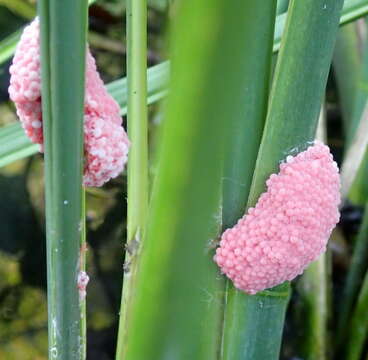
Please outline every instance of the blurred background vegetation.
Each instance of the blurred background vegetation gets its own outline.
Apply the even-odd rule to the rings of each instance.
[[[47,358],[46,260],[45,247],[43,176],[42,154],[37,154],[0,168],[0,359],[42,360]],[[126,224],[120,220],[126,218],[126,204],[118,200],[126,198],[126,173],[99,189],[89,189],[87,193],[88,271],[92,280],[88,288],[88,360],[113,360],[115,352],[123,268],[123,252]],[[330,72],[326,95],[325,105],[329,144],[337,160],[340,164],[352,126],[343,119],[354,118],[360,119],[368,92],[366,57],[366,24],[363,20],[341,27],[335,52],[333,67]],[[109,82],[125,76],[125,40],[125,9],[124,2],[119,0],[98,0],[89,8],[89,43],[103,80]],[[351,260],[352,246],[362,220],[363,209],[367,198],[364,186],[356,184],[349,203],[343,208],[341,224],[334,232],[330,243],[333,269],[333,293],[335,298],[339,299],[347,270]],[[282,351],[282,359],[303,359],[303,347],[300,340],[305,339],[306,319],[304,315],[308,308],[308,299],[303,296],[303,283],[293,293],[287,316]],[[169,0],[150,0],[148,16],[148,67],[165,60],[167,44],[165,33],[170,15]],[[24,26],[35,16],[35,0],[0,0],[0,41]],[[0,127],[17,121],[13,104],[9,100],[7,90],[9,81],[10,60],[0,65]],[[154,135],[160,122],[160,104],[150,105],[150,138]],[[337,327],[330,315],[329,328]],[[280,8],[285,5],[285,1],[280,1]],[[151,140],[150,145],[154,147],[155,142]],[[358,95],[362,100],[356,101]]]

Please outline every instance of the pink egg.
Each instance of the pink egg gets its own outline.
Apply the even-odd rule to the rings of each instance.
[[[225,231],[221,239],[221,246],[217,249],[214,259],[221,269],[234,283],[236,287],[249,294],[254,294],[263,290],[293,279],[304,271],[307,266],[326,250],[328,240],[333,229],[339,221],[340,187],[340,181],[337,164],[333,160],[328,147],[317,141],[313,146],[293,157],[288,157],[286,162],[280,165],[280,173],[271,175],[267,183],[267,191],[262,194],[254,209],[250,209],[238,222],[234,227]]]
[[[107,91],[96,69],[95,60],[87,49],[86,66],[86,81],[84,111],[84,150],[85,154],[83,183],[87,186],[101,186],[110,179],[119,175],[123,170],[127,160],[130,143],[122,125],[122,119],[119,113],[119,106]],[[37,18],[30,25],[26,27],[17,46],[10,72],[11,76],[10,80],[9,93],[11,99],[15,104],[19,118],[27,135],[33,143],[40,144],[40,152],[43,148],[42,116],[41,99],[41,80],[39,34],[39,22]]]

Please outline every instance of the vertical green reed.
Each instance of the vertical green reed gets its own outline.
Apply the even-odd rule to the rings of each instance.
[[[41,47],[43,127],[44,135],[47,249],[48,295],[49,359],[78,360],[85,358],[85,339],[81,335],[85,334],[84,325],[84,304],[80,302],[77,286],[77,278],[80,267],[80,246],[83,239],[83,198],[82,181],[83,159],[83,116],[87,19],[87,0],[65,0],[61,2],[56,0],[39,0],[38,8],[41,25]]]
[[[128,133],[131,143],[129,154],[128,173],[128,204],[127,227],[127,249],[125,259],[125,271],[121,303],[116,359],[122,359],[124,340],[128,333],[129,315],[128,310],[130,306],[129,302],[134,300],[132,293],[132,288],[135,283],[137,264],[137,249],[140,244],[146,222],[148,202],[148,144],[147,121],[147,0],[128,0],[126,12],[127,34],[127,77],[128,99],[127,107]]]
[[[223,229],[233,226],[244,213],[246,206],[253,175],[267,110],[268,95],[269,91],[274,28],[275,21],[276,1],[269,1],[265,2],[248,2],[246,28],[243,35],[244,41],[248,44],[247,53],[239,79],[243,87],[242,94],[243,98],[242,106],[238,108],[238,112],[233,112],[234,118],[228,131],[230,140],[227,145],[225,153],[223,184]],[[241,358],[241,348],[244,341],[243,336],[249,336],[245,329],[244,317],[239,314],[231,312],[231,295],[235,290],[232,284],[228,279],[224,315],[224,331],[222,344],[221,359],[236,359]],[[262,24],[256,19],[263,18]],[[230,333],[231,339],[227,338]],[[278,348],[274,349],[278,353]]]

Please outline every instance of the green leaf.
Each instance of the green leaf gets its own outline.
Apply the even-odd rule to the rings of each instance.
[[[11,11],[16,14],[27,19],[31,19],[35,17],[36,13],[36,11],[35,7],[28,2],[27,2],[20,0],[0,0],[0,6],[4,6],[6,7]]]
[[[345,0],[343,8],[341,13],[340,24],[345,24],[352,21],[356,20],[357,18],[365,16],[368,12],[368,1],[366,0]]]
[[[253,206],[265,188],[265,182],[271,173],[277,172],[279,162],[289,154],[292,149],[304,150],[309,142],[314,140],[315,131],[333,51],[340,12],[343,0],[316,0],[304,1],[292,0],[289,6],[288,16],[274,78],[266,122],[258,157],[247,207]],[[239,359],[266,360],[279,358],[278,350],[280,346],[285,312],[288,300],[288,284],[286,283],[272,290],[251,296],[240,292],[231,287],[228,292],[224,332],[224,349],[229,354],[228,359]],[[274,319],[271,326],[270,318]]]
[[[47,257],[49,352],[49,359],[68,360],[83,360],[86,356],[85,321],[85,310],[84,301],[79,298],[77,283],[78,272],[82,269],[83,255],[79,252],[84,238],[81,229],[84,224],[82,179],[83,165],[83,129],[84,107],[85,61],[87,26],[87,1],[66,0],[62,2],[55,0],[42,0],[38,2],[41,31],[42,109],[45,156],[45,180]]]
[[[368,14],[368,0],[345,0],[341,13],[340,18],[340,25],[346,24],[360,17],[362,17]],[[286,21],[286,14],[281,14],[277,16],[275,29],[274,44],[274,52],[278,51],[280,47],[281,39],[284,29]]]

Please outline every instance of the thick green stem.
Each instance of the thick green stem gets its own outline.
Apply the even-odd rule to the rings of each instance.
[[[129,322],[129,302],[133,301],[132,288],[135,282],[137,254],[137,249],[140,244],[146,222],[148,202],[148,145],[147,122],[147,8],[147,0],[127,0],[127,65],[128,99],[127,109],[128,127],[128,133],[131,143],[128,168],[128,204],[127,227],[127,240],[125,262],[125,272],[123,284],[116,358],[122,359],[126,335],[129,330],[128,326]]]
[[[178,8],[174,22],[170,94],[167,102],[158,159],[157,174],[154,181],[148,225],[143,245],[140,249],[137,278],[134,290],[134,300],[128,310],[130,319],[124,360],[201,359],[216,359],[220,351],[223,289],[224,280],[212,259],[216,236],[221,220],[218,216],[221,190],[222,168],[225,142],[228,138],[228,129],[235,117],[244,106],[244,84],[240,79],[246,57],[248,45],[243,38],[247,24],[249,2],[238,0],[227,3],[208,0],[190,0],[178,3]]]
[[[62,2],[55,0],[40,0],[39,11],[41,27],[42,102],[45,161],[46,220],[47,244],[49,355],[49,359],[68,360],[81,360],[85,358],[85,340],[80,336],[86,333],[83,329],[84,307],[80,300],[77,285],[78,274],[80,270],[80,246],[83,236],[80,225],[84,222],[82,207],[83,196],[82,185],[83,155],[83,131],[86,41],[87,25],[87,1],[66,0]]]
[[[234,119],[228,123],[234,125],[228,129],[230,140],[227,145],[225,155],[223,185],[223,229],[233,226],[244,213],[251,184],[266,115],[269,89],[276,1],[250,3],[247,12],[252,15],[246,19],[247,28],[244,34],[244,41],[249,44],[249,56],[245,59],[239,82],[244,83],[244,97],[243,104],[238,113],[234,113]],[[254,315],[248,323],[239,313],[231,315],[232,307],[231,294],[234,290],[232,285],[228,279],[226,294],[227,299],[224,316],[224,331],[220,358],[225,360],[240,359],[244,356],[244,338],[249,338],[257,335],[247,331],[252,329],[246,324],[259,320],[258,316],[259,312],[252,303],[244,300],[242,310],[254,311]],[[264,331],[268,328],[271,334],[276,323],[276,319],[280,317],[279,308],[275,306],[274,299],[279,303],[279,299],[273,298],[263,304],[267,306],[273,306],[275,310],[267,320],[262,323],[258,323],[260,332]],[[279,349],[278,341],[276,341],[276,347],[269,350],[278,353]],[[263,23],[260,27],[257,19],[263,17]],[[254,351],[247,347],[246,351]],[[252,41],[256,36],[258,41]],[[270,338],[274,338],[274,333]]]

